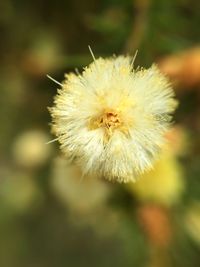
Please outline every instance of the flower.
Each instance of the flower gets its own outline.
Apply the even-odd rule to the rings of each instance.
[[[130,57],[120,56],[106,59],[99,58],[85,68],[82,74],[67,74],[55,99],[54,105],[50,110],[53,121],[52,129],[58,140],[61,145],[61,149],[70,160],[74,161],[81,167],[84,174],[90,173],[120,182],[134,181],[138,175],[151,168],[155,158],[159,155],[159,151],[165,142],[164,134],[168,128],[171,116],[177,104],[174,98],[174,93],[169,83],[167,78],[163,76],[155,65],[148,69],[133,69],[133,64]]]
[[[177,203],[180,199],[184,191],[185,187],[183,172],[181,166],[173,153],[170,149],[165,149],[160,157],[156,162],[153,169],[145,174],[141,175],[140,180],[136,183],[131,183],[127,184],[127,189],[135,195],[140,201],[145,202],[152,202],[164,205],[165,206],[171,206]]]
[[[21,166],[27,168],[36,168],[42,166],[46,161],[50,155],[51,153],[51,147],[46,145],[47,142],[49,137],[46,133],[40,130],[34,129],[23,132],[19,135],[15,140],[12,147],[13,157],[16,163]]]
[[[107,198],[109,194],[109,188],[107,183],[101,179],[93,179],[93,177],[88,176],[83,178],[80,170],[77,166],[68,164],[63,157],[59,157],[54,160],[53,164],[52,175],[52,188],[55,193],[60,201],[68,207],[72,214],[89,214],[93,214],[96,210],[100,211],[101,208],[103,208]]]

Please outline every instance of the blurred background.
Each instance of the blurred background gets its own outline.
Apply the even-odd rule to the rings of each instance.
[[[121,266],[154,267],[177,267],[200,266],[200,105],[200,1],[196,0],[75,0],[49,1],[1,0],[0,5],[0,56],[1,60],[0,71],[0,118],[1,122],[0,141],[0,267],[57,267],[61,266],[80,267],[88,266],[99,267]],[[162,71],[169,76],[174,86],[180,104],[175,116],[175,122],[172,129],[167,135],[169,142],[154,170],[146,174],[136,183],[122,185],[86,177],[80,181],[80,170],[73,166],[68,166],[60,151],[57,143],[45,144],[54,137],[50,133],[50,118],[47,107],[53,105],[53,97],[56,93],[57,85],[47,78],[46,73],[62,82],[65,73],[78,68],[80,72],[83,67],[92,61],[87,45],[92,47],[95,56],[110,56],[114,54],[133,54],[139,50],[134,66],[150,67],[153,62],[157,63]]]

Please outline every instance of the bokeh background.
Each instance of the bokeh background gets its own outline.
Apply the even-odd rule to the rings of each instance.
[[[0,267],[58,267],[62,266],[79,267],[89,266],[98,267],[122,266],[153,267],[200,267],[200,85],[200,0],[73,0],[49,1],[1,0],[0,5],[0,119],[1,123],[0,138]],[[92,47],[95,56],[110,56],[114,54],[134,54],[138,50],[135,66],[149,67],[153,62],[157,63],[162,71],[169,76],[173,84],[180,104],[176,113],[172,130],[167,134],[168,144],[154,170],[142,177],[138,183],[124,185],[112,183],[90,177],[81,178],[80,170],[73,166],[68,166],[60,151],[57,143],[45,144],[54,137],[50,133],[50,118],[47,107],[53,105],[53,97],[58,86],[45,76],[49,74],[59,81],[63,81],[64,73],[78,68],[81,73],[82,67],[93,61],[87,46]]]

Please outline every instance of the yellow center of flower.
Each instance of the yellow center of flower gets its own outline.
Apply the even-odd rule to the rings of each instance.
[[[89,127],[92,130],[99,128],[103,128],[105,132],[105,135],[106,139],[109,139],[113,133],[115,129],[119,129],[123,132],[125,133],[126,131],[124,123],[121,117],[120,113],[113,110],[107,109],[109,110],[104,110],[102,114],[92,119],[91,119]]]
[[[99,121],[99,123],[98,121],[100,127],[104,127],[108,129],[109,130],[116,128],[121,125],[121,121],[119,115],[113,111],[110,111],[106,112],[102,115],[100,116]]]

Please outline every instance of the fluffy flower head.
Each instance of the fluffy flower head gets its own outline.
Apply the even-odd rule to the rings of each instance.
[[[110,180],[115,180],[122,182],[134,181],[138,175],[151,168],[153,163],[165,141],[164,135],[168,127],[171,116],[176,106],[176,102],[174,99],[174,93],[166,77],[162,75],[155,65],[148,69],[140,69],[134,70],[131,61],[130,57],[121,56],[105,59],[99,58],[85,68],[82,74],[67,74],[60,90],[55,98],[54,107],[50,109],[53,120],[53,131],[57,137],[63,151],[68,158],[77,163],[82,169],[84,173],[90,173],[105,177]]]

